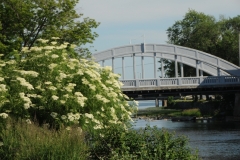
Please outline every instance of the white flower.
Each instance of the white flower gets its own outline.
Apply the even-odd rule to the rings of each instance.
[[[72,114],[74,113],[68,113],[67,116],[69,121],[74,121],[75,119],[74,115]]]
[[[49,81],[48,81],[44,83],[48,85],[51,84],[53,83]]]
[[[63,100],[60,100],[61,105],[62,104],[65,104],[67,102]]]
[[[41,51],[42,49],[43,48],[37,47],[31,47],[30,51]]]
[[[0,84],[0,92],[6,92],[7,91],[6,86],[5,84]]]
[[[58,42],[54,41],[50,43],[53,45],[56,45],[57,43]]]
[[[67,75],[64,73],[60,73],[60,79],[67,78]]]
[[[92,114],[86,113],[85,112],[85,117],[90,118],[88,119],[93,119],[94,118]]]
[[[0,81],[4,81],[4,78],[0,77]]]
[[[50,40],[40,39],[42,38],[36,40],[39,41],[42,43],[46,43]]]
[[[60,98],[58,96],[54,95],[52,97],[53,100],[58,100]]]
[[[29,109],[30,107],[30,103],[24,103],[24,109]]]
[[[105,66],[103,69],[110,72],[111,70],[112,72],[112,67],[110,66]]]
[[[31,124],[32,123],[30,119],[27,119],[26,122],[27,124]]]
[[[52,90],[56,90],[57,88],[53,86],[50,86],[49,89]]]
[[[53,63],[48,66],[50,68],[48,69],[52,69],[51,70],[57,66],[57,64]]]
[[[6,65],[5,61],[4,63],[1,63],[0,66],[2,67],[6,66]]]
[[[58,58],[59,56],[55,54],[54,54],[50,57],[54,58]]]
[[[35,77],[37,77],[39,73],[35,72],[36,71],[32,71],[18,70],[13,70],[16,71],[22,74],[23,75],[29,75]]]
[[[17,80],[20,81],[20,85],[24,86],[28,88],[30,90],[34,89],[32,85],[23,78],[19,77],[17,77]]]
[[[3,117],[1,118],[6,119],[8,116],[8,114],[4,113],[0,113],[0,117]]]
[[[50,115],[54,118],[56,118],[58,114],[56,112],[52,112]]]
[[[62,115],[61,118],[63,120],[64,120],[68,117],[66,115]]]
[[[10,60],[4,63],[11,64],[15,64],[17,62],[14,60]]]
[[[51,39],[52,39],[56,40],[61,38],[57,37],[52,37]]]
[[[72,128],[68,126],[67,128],[66,126],[66,130],[70,131],[71,129]]]

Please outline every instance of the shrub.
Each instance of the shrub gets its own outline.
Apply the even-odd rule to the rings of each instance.
[[[38,39],[39,46],[35,46],[30,49],[24,47],[20,53],[16,51],[10,60],[1,61],[0,78],[0,98],[1,102],[0,113],[8,114],[21,119],[29,118],[33,120],[37,121],[41,124],[48,123],[54,128],[58,128],[62,125],[68,125],[79,124],[84,130],[95,130],[105,128],[111,125],[117,125],[121,124],[125,127],[126,123],[130,120],[133,109],[127,102],[128,97],[121,92],[121,83],[118,81],[119,75],[112,73],[111,67],[103,67],[91,60],[87,60],[78,56],[70,44],[66,43],[62,44],[58,44],[58,38],[54,38],[50,40]]]
[[[138,130],[133,130],[133,129],[126,131],[121,128],[110,128],[102,133],[101,135],[89,138],[88,141],[90,145],[92,159],[111,159],[113,160],[118,159],[122,159],[126,160],[131,159],[143,159],[141,160],[148,159],[162,159],[166,160],[175,159],[192,159],[190,160],[198,159],[197,153],[193,153],[187,145],[188,141],[186,137],[180,136],[176,136],[172,133],[171,133],[164,129],[159,130],[155,127],[152,128],[146,125],[146,128]]]
[[[167,102],[168,104],[168,106],[173,107],[176,103],[173,96],[168,96]]]

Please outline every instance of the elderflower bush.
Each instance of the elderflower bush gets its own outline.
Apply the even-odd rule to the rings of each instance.
[[[121,92],[121,88],[122,84],[118,81],[119,75],[112,73],[111,67],[100,67],[100,65],[91,60],[80,58],[70,45],[66,43],[60,45],[54,40],[44,40],[40,39],[39,41],[40,47],[35,46],[28,50],[27,48],[23,48],[21,53],[16,53],[12,59],[5,62],[6,66],[2,66],[3,73],[7,79],[8,92],[9,96],[7,98],[8,102],[4,104],[4,108],[0,111],[10,111],[11,114],[17,117],[34,119],[41,123],[49,123],[52,125],[59,125],[63,124],[67,125],[78,124],[83,128],[94,129],[102,129],[107,128],[112,125],[121,125],[125,126],[131,119],[130,115],[132,114],[133,109],[126,100],[128,97]]]

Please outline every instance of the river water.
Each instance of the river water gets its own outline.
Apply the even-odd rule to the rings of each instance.
[[[139,119],[134,122],[134,128],[138,129],[147,125],[153,126],[157,126],[159,129],[164,128],[172,132],[174,132],[178,135],[186,135],[189,139],[189,143],[190,147],[194,149],[198,149],[200,157],[204,160],[240,160],[240,122],[227,122],[207,121],[185,122],[173,122],[170,120],[145,120]],[[140,101],[139,105],[139,109],[155,106],[154,101]]]

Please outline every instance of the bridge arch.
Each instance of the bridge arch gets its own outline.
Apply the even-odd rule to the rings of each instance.
[[[114,58],[122,58],[122,61],[124,61],[124,57],[129,57],[129,56],[133,57],[133,71],[135,68],[135,57],[150,57],[154,57],[154,78],[157,78],[156,75],[157,70],[156,65],[156,58],[167,59],[175,61],[175,77],[178,77],[178,72],[177,63],[184,64],[191,66],[196,68],[196,75],[199,76],[199,71],[203,71],[213,76],[227,75],[240,76],[239,67],[231,63],[220,58],[204,52],[197,50],[185,47],[175,45],[167,44],[147,44],[141,43],[143,44],[136,44],[117,47],[93,54],[96,62],[104,62],[105,60],[112,59],[112,65],[114,69]],[[181,76],[183,75],[182,64],[181,66]],[[134,79],[136,79],[136,72],[134,71]],[[142,63],[142,70],[144,74],[144,68]],[[124,66],[123,68],[123,75],[124,73]]]

